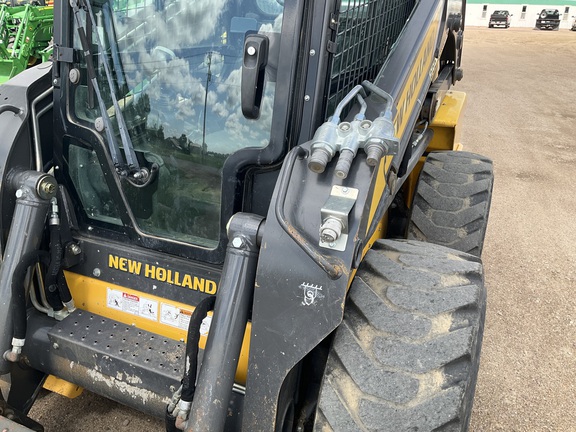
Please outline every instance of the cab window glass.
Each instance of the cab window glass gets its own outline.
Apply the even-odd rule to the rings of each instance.
[[[123,182],[125,192],[139,227],[144,233],[215,248],[220,235],[222,167],[230,154],[249,147],[265,147],[269,143],[283,7],[283,1],[259,0],[238,2],[233,0],[112,0],[92,2],[96,26],[86,25],[96,74],[96,82],[118,137],[119,133],[111,95],[115,94],[139,160],[145,165],[155,164],[158,169],[156,184],[146,190],[136,190]],[[247,120],[241,110],[241,84],[244,37],[253,33],[265,34],[269,39],[270,47],[259,119]],[[84,79],[74,90],[73,114],[77,120],[92,127],[101,115],[94,86],[86,77],[86,65],[83,59],[78,66]],[[109,63],[113,79],[108,82],[103,62]],[[80,38],[75,35],[75,47],[80,48]],[[149,209],[142,208],[142,202],[148,203]],[[79,190],[80,195],[90,193]]]

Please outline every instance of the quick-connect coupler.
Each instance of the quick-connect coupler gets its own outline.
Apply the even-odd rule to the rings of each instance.
[[[332,159],[338,149],[337,145],[338,137],[338,124],[330,120],[321,125],[317,130],[312,140],[311,153],[308,166],[311,171],[318,173],[323,173],[327,165]]]
[[[395,153],[398,147],[399,141],[395,136],[395,128],[392,119],[392,115],[391,111],[386,111],[384,114],[378,117],[373,121],[364,146],[364,149],[367,155],[367,164],[370,166],[376,166],[384,154]]]
[[[367,104],[362,96],[363,86],[356,86],[341,102],[330,119],[319,127],[312,140],[311,153],[308,164],[310,170],[317,173],[324,172],[328,163],[339,153],[338,161],[334,173],[336,177],[343,179],[347,178],[353,161],[359,149],[364,149],[367,156],[367,165],[376,166],[384,155],[395,154],[398,150],[399,141],[395,136],[395,130],[392,113],[393,100],[390,96],[378,89],[377,95],[386,99],[386,109],[376,118],[372,121],[364,118],[367,108]],[[352,122],[340,122],[340,116],[345,106],[356,98],[361,108]],[[376,93],[375,86],[371,85],[370,89]]]

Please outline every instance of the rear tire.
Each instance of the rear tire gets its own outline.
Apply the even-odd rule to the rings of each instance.
[[[440,246],[412,241],[385,240],[376,243],[366,256],[350,289],[343,323],[337,330],[327,364],[314,426],[314,431],[376,431],[381,432],[426,431],[467,431],[469,423],[479,362],[485,311],[485,293],[481,263],[479,258]]]
[[[417,186],[412,206],[412,211],[408,227],[408,238],[442,245],[478,256],[481,256],[487,226],[493,187],[493,168],[490,160],[482,156],[466,152],[449,151],[430,153],[423,167]]]

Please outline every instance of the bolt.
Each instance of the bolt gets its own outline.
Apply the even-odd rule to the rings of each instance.
[[[304,99],[306,102],[310,101],[310,97],[309,95],[305,95]]]
[[[101,275],[101,270],[98,268],[94,268],[93,273],[94,276],[96,277],[100,277]]]
[[[80,73],[78,69],[74,68],[69,71],[69,79],[72,84],[78,84],[78,83],[80,79]]]
[[[58,83],[58,79],[54,79],[53,81],[53,85],[57,85]]]
[[[71,244],[69,248],[73,255],[79,255],[82,251],[80,247],[76,244]]]
[[[332,242],[328,244],[330,245],[329,246],[333,248],[335,245],[335,244],[336,243]]]
[[[339,127],[342,131],[346,131],[350,130],[350,124],[348,123],[341,123]]]
[[[247,54],[251,56],[255,55],[256,54],[256,50],[253,46],[249,46],[247,49]]]
[[[238,248],[242,247],[244,243],[243,239],[239,237],[235,237],[232,241],[232,243],[233,247]]]
[[[55,350],[59,349],[59,347],[58,343],[53,343],[53,347]]]
[[[44,181],[40,186],[41,191],[45,194],[48,195],[52,195],[55,193],[56,189],[56,185],[53,183],[48,181]]]
[[[311,49],[309,53],[310,56],[314,56],[316,53],[317,52],[313,49]]]
[[[348,189],[347,187],[343,187],[342,189],[342,193],[345,194],[347,194],[349,190]]]
[[[103,132],[105,129],[105,125],[104,121],[102,117],[99,117],[95,119],[94,123],[95,129],[99,132]]]
[[[26,195],[26,191],[23,189],[18,189],[16,192],[16,198],[21,198],[25,196]]]

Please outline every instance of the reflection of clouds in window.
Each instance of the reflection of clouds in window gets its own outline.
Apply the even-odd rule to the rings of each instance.
[[[279,35],[282,22],[282,15],[277,16],[274,21],[261,24],[257,32],[269,35],[270,46],[264,95],[258,120],[245,120],[241,110],[242,45],[230,46],[231,38],[223,36],[231,18],[222,19],[226,0],[197,0],[193,2],[174,2],[167,6],[165,13],[155,12],[151,6],[145,11],[141,11],[126,20],[117,19],[117,33],[126,35],[121,39],[124,70],[129,89],[136,94],[147,94],[151,109],[147,119],[147,126],[153,129],[162,126],[165,137],[186,135],[193,143],[201,143],[205,140],[208,151],[228,154],[245,147],[262,147],[268,145],[272,116],[272,105],[278,60]],[[130,19],[140,20],[143,24],[135,29]]]
[[[147,43],[152,43],[176,49],[195,45],[210,38],[219,37],[217,23],[226,6],[227,0],[195,0],[193,1],[180,1],[166,2],[166,7],[164,11],[158,12],[154,3],[150,3],[143,8],[127,10],[125,15],[128,19],[124,25],[119,19],[116,25],[120,35],[130,31],[134,31],[134,25],[132,20],[142,19],[142,28],[139,30],[147,35]]]

